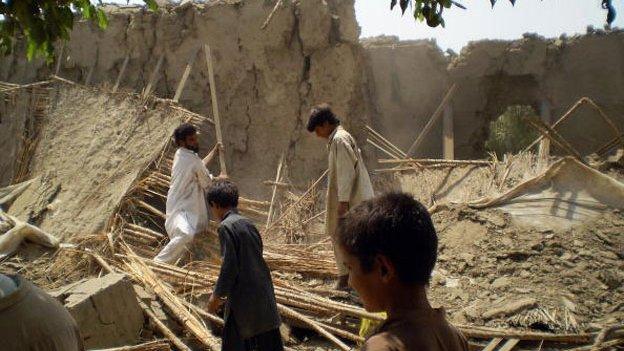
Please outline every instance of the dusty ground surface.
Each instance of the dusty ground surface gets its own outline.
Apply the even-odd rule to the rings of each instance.
[[[512,225],[507,215],[499,210],[478,210],[457,206],[437,213],[433,216],[440,239],[438,262],[431,286],[430,297],[437,303],[444,306],[455,323],[507,327],[520,327],[556,332],[594,331],[624,318],[624,239],[621,234],[624,230],[624,215],[619,211],[608,211],[594,221],[564,232],[522,230]],[[508,308],[511,303],[526,299],[534,302],[519,311],[508,311],[492,317],[488,316],[499,307]]]

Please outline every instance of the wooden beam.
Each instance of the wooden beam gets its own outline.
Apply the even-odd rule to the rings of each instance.
[[[129,60],[129,55],[126,55],[126,57],[124,59],[121,69],[119,73],[112,91],[114,93],[116,93],[118,89],[123,76],[127,67]]]
[[[277,185],[279,182],[281,178],[281,173],[284,160],[285,156],[285,153],[283,152],[280,157],[275,179],[275,184],[273,185],[272,194],[268,214],[266,226],[266,229],[268,229],[270,225],[272,218],[273,209],[278,187]]]
[[[63,58],[65,46],[65,42],[63,42],[61,48],[59,55],[57,58],[57,61],[55,71],[55,75],[59,76],[58,75],[60,71],[61,65]]]
[[[154,85],[157,83],[157,79],[159,75],[160,68],[164,60],[165,55],[166,54],[162,53],[158,60],[157,64],[155,68],[150,77],[148,84],[144,90],[142,95],[143,99],[147,98],[151,93]]]
[[[506,343],[498,350],[501,351],[510,351],[517,345],[520,340],[518,339],[510,339],[506,341]]]
[[[451,105],[446,105],[444,109],[443,128],[443,153],[444,159],[449,160],[454,160],[454,134],[453,113]]]
[[[538,157],[538,163],[542,167],[548,166],[548,160],[550,156],[550,139],[544,137],[540,142],[539,146]],[[540,111],[540,116],[543,122],[549,124],[551,123],[550,106],[549,102],[545,100],[541,102]]]
[[[177,88],[173,99],[174,102],[178,102],[180,98],[187,80],[190,74],[191,70],[192,67],[196,58],[199,48],[198,48],[194,50],[193,51],[189,59],[184,72]]]
[[[424,140],[424,138],[431,130],[441,115],[445,107],[455,94],[457,88],[456,84],[453,84],[445,95],[440,104],[423,129],[409,149],[406,155],[410,156],[414,154],[417,150]]]
[[[482,351],[494,351],[494,350],[500,343],[503,339],[499,337],[498,337],[491,340]]]
[[[208,44],[204,44],[204,48],[209,76],[209,80],[211,96],[212,107],[213,113],[213,118],[215,126],[217,141],[223,145],[223,141],[218,105],[216,91],[216,87],[214,75],[214,71],[212,59],[211,50]],[[224,150],[220,150],[219,157],[221,173],[225,175],[227,174]]]

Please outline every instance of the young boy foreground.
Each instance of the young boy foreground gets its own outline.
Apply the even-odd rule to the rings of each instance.
[[[239,196],[237,187],[229,180],[215,180],[208,190],[207,199],[213,218],[221,220],[218,230],[221,249],[222,261],[221,270],[212,295],[208,303],[208,312],[215,313],[225,302],[225,325],[223,335],[222,350],[233,351],[283,351],[283,344],[279,330],[280,322],[270,272],[262,256],[262,240],[256,227],[246,218],[238,214],[237,209]]]
[[[349,270],[349,283],[358,293],[367,311],[372,312],[387,312],[388,318],[366,342],[362,350],[370,351],[387,350],[408,351],[412,350],[427,351],[468,351],[468,344],[463,335],[446,321],[444,308],[432,308],[426,296],[426,288],[436,261],[437,253],[437,236],[427,209],[409,195],[400,193],[390,193],[364,202],[350,211],[339,225],[340,248],[343,252],[346,266]]]

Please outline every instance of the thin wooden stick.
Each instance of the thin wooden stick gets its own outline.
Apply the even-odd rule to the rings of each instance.
[[[393,159],[380,159],[377,161],[381,164],[396,164],[409,163],[416,162],[420,164],[455,164],[486,165],[490,165],[493,163],[488,160],[456,160],[434,159],[401,159],[397,160]]]
[[[428,134],[444,111],[444,108],[452,98],[456,91],[456,84],[453,84],[445,95],[442,101],[423,129],[409,149],[407,153],[408,157],[409,156],[413,155],[424,140],[424,137]]]
[[[270,225],[272,218],[273,214],[273,210],[278,187],[277,188],[277,183],[280,181],[282,168],[285,156],[285,152],[282,152],[279,162],[276,174],[275,181],[275,185],[273,186],[271,199],[268,214],[266,226],[266,229],[268,229]]]
[[[178,102],[191,71],[191,69],[197,56],[199,49],[200,48],[196,48],[192,53],[190,58],[186,66],[183,74],[175,93],[173,100],[174,102]]]
[[[116,93],[118,89],[121,82],[123,76],[127,67],[129,60],[129,55],[126,55],[123,62],[121,69],[118,75],[114,86],[112,90],[113,93]]]
[[[395,151],[403,158],[407,158],[407,154],[376,131],[371,127],[368,125],[366,125],[366,129],[372,134],[379,139],[385,143],[391,148]]]
[[[263,24],[262,23],[261,29],[264,30],[268,25],[271,21],[274,15],[277,11],[279,7],[283,6],[283,4],[284,0],[277,0],[277,1],[274,7],[268,16]]]
[[[63,42],[61,48],[59,55],[57,59],[58,60],[56,66],[55,71],[55,75],[59,76],[58,75],[60,71],[61,63],[63,59],[64,52],[65,46],[65,42]]]
[[[150,308],[141,300],[138,297],[137,299],[140,305],[144,312],[166,338],[170,340],[173,345],[180,351],[192,351],[191,348],[184,344],[164,323],[158,319],[158,318]]]
[[[125,346],[113,348],[102,349],[94,350],[90,351],[170,351],[171,349],[170,345],[167,341],[161,340],[156,340],[158,341],[153,341],[132,346]]]
[[[160,69],[165,57],[165,53],[163,52],[159,58],[156,66],[150,77],[148,84],[144,90],[142,96],[143,99],[147,98],[150,94],[151,94],[153,85],[156,84]]]
[[[324,179],[327,174],[329,170],[325,170],[319,178],[309,187],[307,191],[292,204],[285,210],[277,220],[272,223],[270,227],[266,229],[266,233],[267,232],[272,229],[275,225],[285,218],[290,212],[294,208],[315,189],[318,184]]]
[[[525,118],[525,121],[532,127],[544,136],[549,139],[563,150],[580,161],[584,163],[582,157],[576,149],[570,144],[557,132],[552,128],[544,123],[540,120],[533,120],[529,118]]]
[[[204,44],[204,48],[208,70],[211,96],[212,107],[216,133],[217,141],[223,145],[223,140],[219,112],[217,97],[216,86],[215,82],[214,71],[212,59],[211,50],[208,44]],[[224,150],[220,150],[219,154],[220,168],[222,174],[227,174]]]
[[[396,159],[401,159],[401,157],[399,155],[391,153],[391,152],[379,145],[372,140],[371,139],[367,139],[367,143],[371,144],[373,146],[379,150],[383,152],[390,157]]]
[[[297,312],[281,304],[277,305],[281,313],[290,318],[298,320],[308,325],[317,332],[340,348],[341,350],[346,351],[352,350],[349,346],[345,344],[317,323],[304,315]]]

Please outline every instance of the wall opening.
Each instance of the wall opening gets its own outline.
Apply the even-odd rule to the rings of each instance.
[[[512,105],[507,107],[503,113],[490,123],[488,138],[485,143],[485,147],[487,151],[494,152],[498,156],[502,158],[503,155],[509,153],[517,153],[521,151],[540,135],[525,122],[526,118],[539,120],[539,117],[534,109],[528,105]]]

